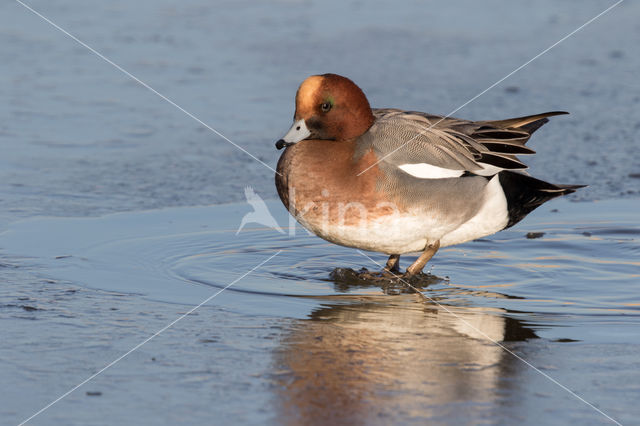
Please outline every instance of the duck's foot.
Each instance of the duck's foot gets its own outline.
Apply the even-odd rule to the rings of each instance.
[[[430,285],[442,282],[444,279],[433,275],[420,272],[407,277],[398,273],[393,273],[384,270],[380,271],[373,271],[363,268],[357,271],[350,268],[336,268],[330,274],[330,278],[335,284],[338,291],[348,291],[355,288],[380,287],[385,294],[394,295],[405,293],[414,293],[419,290]]]

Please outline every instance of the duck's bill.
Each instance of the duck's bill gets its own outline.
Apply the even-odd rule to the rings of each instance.
[[[294,143],[286,142],[282,139],[279,139],[275,144],[276,148],[279,150],[289,146],[294,145]]]
[[[276,148],[279,150],[285,147],[292,145],[309,137],[311,134],[307,127],[304,119],[301,119],[294,122],[292,126],[289,130],[284,136],[284,137],[276,142]]]

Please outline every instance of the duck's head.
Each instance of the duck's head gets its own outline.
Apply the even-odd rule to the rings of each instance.
[[[348,78],[334,74],[322,74],[308,77],[300,86],[296,95],[296,108],[293,125],[283,138],[276,142],[276,147],[279,149],[307,139],[344,141],[356,138],[366,132],[373,123],[374,119],[368,100],[362,90]]]

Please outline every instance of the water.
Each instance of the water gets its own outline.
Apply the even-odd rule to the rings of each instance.
[[[536,211],[521,225],[490,238],[440,251],[434,261],[433,274],[447,273],[425,289],[426,303],[414,294],[386,295],[379,286],[351,286],[327,279],[334,266],[377,269],[376,264],[354,250],[333,246],[297,228],[288,228],[286,212],[277,200],[266,203],[287,234],[249,224],[236,236],[238,218],[252,209],[244,204],[169,209],[86,218],[36,218],[13,223],[0,239],[5,250],[21,256],[40,282],[23,284],[20,297],[5,294],[4,317],[10,331],[3,353],[15,366],[4,374],[13,385],[8,407],[35,405],[23,395],[37,383],[72,376],[78,380],[91,373],[143,339],[278,252],[269,262],[238,282],[124,362],[82,388],[102,395],[90,397],[80,391],[45,418],[65,421],[64,404],[91,404],[94,399],[106,399],[122,408],[108,419],[116,421],[172,391],[170,399],[178,406],[189,401],[193,411],[183,413],[189,421],[216,412],[236,421],[339,422],[433,422],[504,421],[563,418],[597,423],[601,416],[496,344],[501,344],[621,421],[639,414],[632,403],[637,396],[640,305],[636,292],[640,227],[636,219],[637,199],[595,203],[557,201]],[[224,404],[204,390],[230,393],[241,400],[246,391],[266,406]],[[28,322],[44,321],[49,332],[22,337]],[[36,361],[46,354],[49,364],[35,366],[16,355],[27,347]],[[131,380],[141,397],[123,402],[122,386]],[[68,390],[54,380],[38,399]],[[75,360],[62,375],[56,362],[66,365],[71,351]],[[165,390],[150,383],[178,380]],[[71,419],[92,420],[93,411]],[[368,255],[381,264],[385,257],[372,253]],[[216,365],[199,367],[206,359]]]
[[[249,225],[236,235],[241,217],[251,209],[243,202],[246,184],[267,199],[274,199],[273,173],[63,35],[16,3],[0,4],[1,71],[0,140],[0,302],[2,337],[0,345],[1,423],[19,423],[279,251],[277,256],[32,420],[32,424],[319,423],[366,424],[429,423],[607,423],[605,417],[506,351],[513,352],[625,425],[636,422],[640,392],[638,283],[640,243],[637,141],[638,107],[637,4],[626,2],[455,114],[464,118],[493,119],[559,109],[571,110],[572,116],[555,118],[529,142],[539,152],[528,161],[535,176],[554,182],[590,184],[571,198],[549,202],[514,228],[482,240],[441,250],[432,261],[432,284],[422,289],[429,300],[404,292],[390,297],[378,286],[356,286],[328,279],[335,267],[377,269],[376,263],[354,250],[333,246],[297,228],[294,234],[278,200],[267,204],[286,233]],[[308,74],[332,71],[348,75],[364,88],[373,103],[446,114],[607,7],[603,2],[451,5],[278,2],[264,5],[236,2],[214,4],[193,0],[185,2],[112,2],[96,5],[36,2],[32,6],[272,166],[279,157],[272,144],[290,125],[296,86]],[[379,264],[387,260],[379,254],[365,253]],[[527,233],[545,233],[539,238],[527,238]]]

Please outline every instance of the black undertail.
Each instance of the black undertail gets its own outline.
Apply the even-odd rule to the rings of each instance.
[[[587,185],[558,185],[549,183],[520,173],[508,171],[503,171],[498,174],[500,183],[506,196],[509,217],[509,221],[505,229],[510,227],[516,224],[532,211],[546,202],[554,198],[572,193]]]

